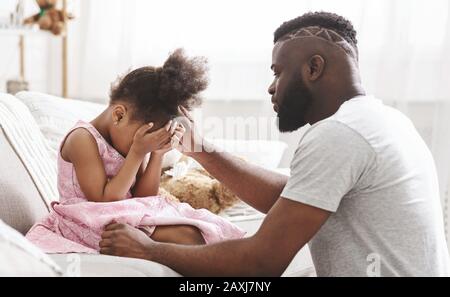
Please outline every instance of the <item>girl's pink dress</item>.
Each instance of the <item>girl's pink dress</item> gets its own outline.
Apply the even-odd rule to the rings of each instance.
[[[138,228],[144,228],[151,232],[158,226],[189,225],[197,227],[202,233],[207,244],[226,240],[242,238],[245,234],[241,229],[222,218],[206,210],[195,210],[188,204],[176,202],[161,196],[141,198],[132,198],[130,191],[127,195],[125,200],[118,202],[100,203],[88,202],[79,185],[73,165],[65,161],[59,153],[58,160],[58,188],[60,195],[60,202],[51,203],[52,210],[49,215],[30,229],[26,237],[46,253],[98,253],[102,233],[105,227],[113,222],[125,223]],[[103,161],[108,178],[114,177],[120,169],[124,161],[124,157],[111,146],[91,124],[79,121],[69,134],[76,129],[83,128],[90,132],[96,140],[101,157]]]

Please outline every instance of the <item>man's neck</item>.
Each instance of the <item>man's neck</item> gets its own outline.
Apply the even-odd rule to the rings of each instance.
[[[312,125],[318,122],[330,117],[336,113],[344,103],[354,98],[367,95],[366,93],[360,84],[355,84],[349,88],[341,90],[336,90],[331,92],[328,90],[326,94],[319,95],[317,98],[321,98],[315,106],[315,110],[312,110],[308,122]]]

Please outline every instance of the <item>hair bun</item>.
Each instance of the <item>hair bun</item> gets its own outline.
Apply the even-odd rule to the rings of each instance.
[[[182,106],[188,109],[201,105],[202,101],[200,93],[206,89],[209,83],[207,74],[208,70],[206,57],[198,57],[188,58],[185,54],[183,49],[178,49],[172,53],[162,67],[157,69],[158,75],[160,79],[159,92],[158,96],[161,101],[169,110],[171,112],[177,113],[178,107]]]

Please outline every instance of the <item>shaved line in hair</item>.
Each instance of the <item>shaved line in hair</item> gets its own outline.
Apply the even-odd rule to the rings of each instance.
[[[286,41],[297,39],[308,38],[318,38],[325,41],[330,44],[337,47],[342,50],[348,55],[357,60],[358,60],[358,53],[357,49],[353,46],[345,39],[343,37],[333,30],[316,26],[307,27],[301,28],[288,34],[284,36],[281,40]]]

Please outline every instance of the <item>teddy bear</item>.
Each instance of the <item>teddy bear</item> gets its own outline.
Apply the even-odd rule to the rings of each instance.
[[[207,209],[213,213],[218,214],[227,209],[233,206],[239,202],[239,198],[221,183],[209,174],[206,170],[199,166],[192,168],[184,164],[191,164],[194,161],[184,156],[174,167],[174,170],[179,165],[185,165],[182,174],[170,174],[168,170],[161,176],[160,190],[160,194],[169,198],[177,200],[181,202],[190,204],[194,209]]]
[[[66,27],[66,21],[75,18],[71,15],[62,10],[56,8],[57,0],[36,0],[37,4],[39,5],[40,11],[39,13],[24,20],[24,25],[29,25],[38,24],[41,30],[51,31],[55,35],[60,35],[65,31]]]

